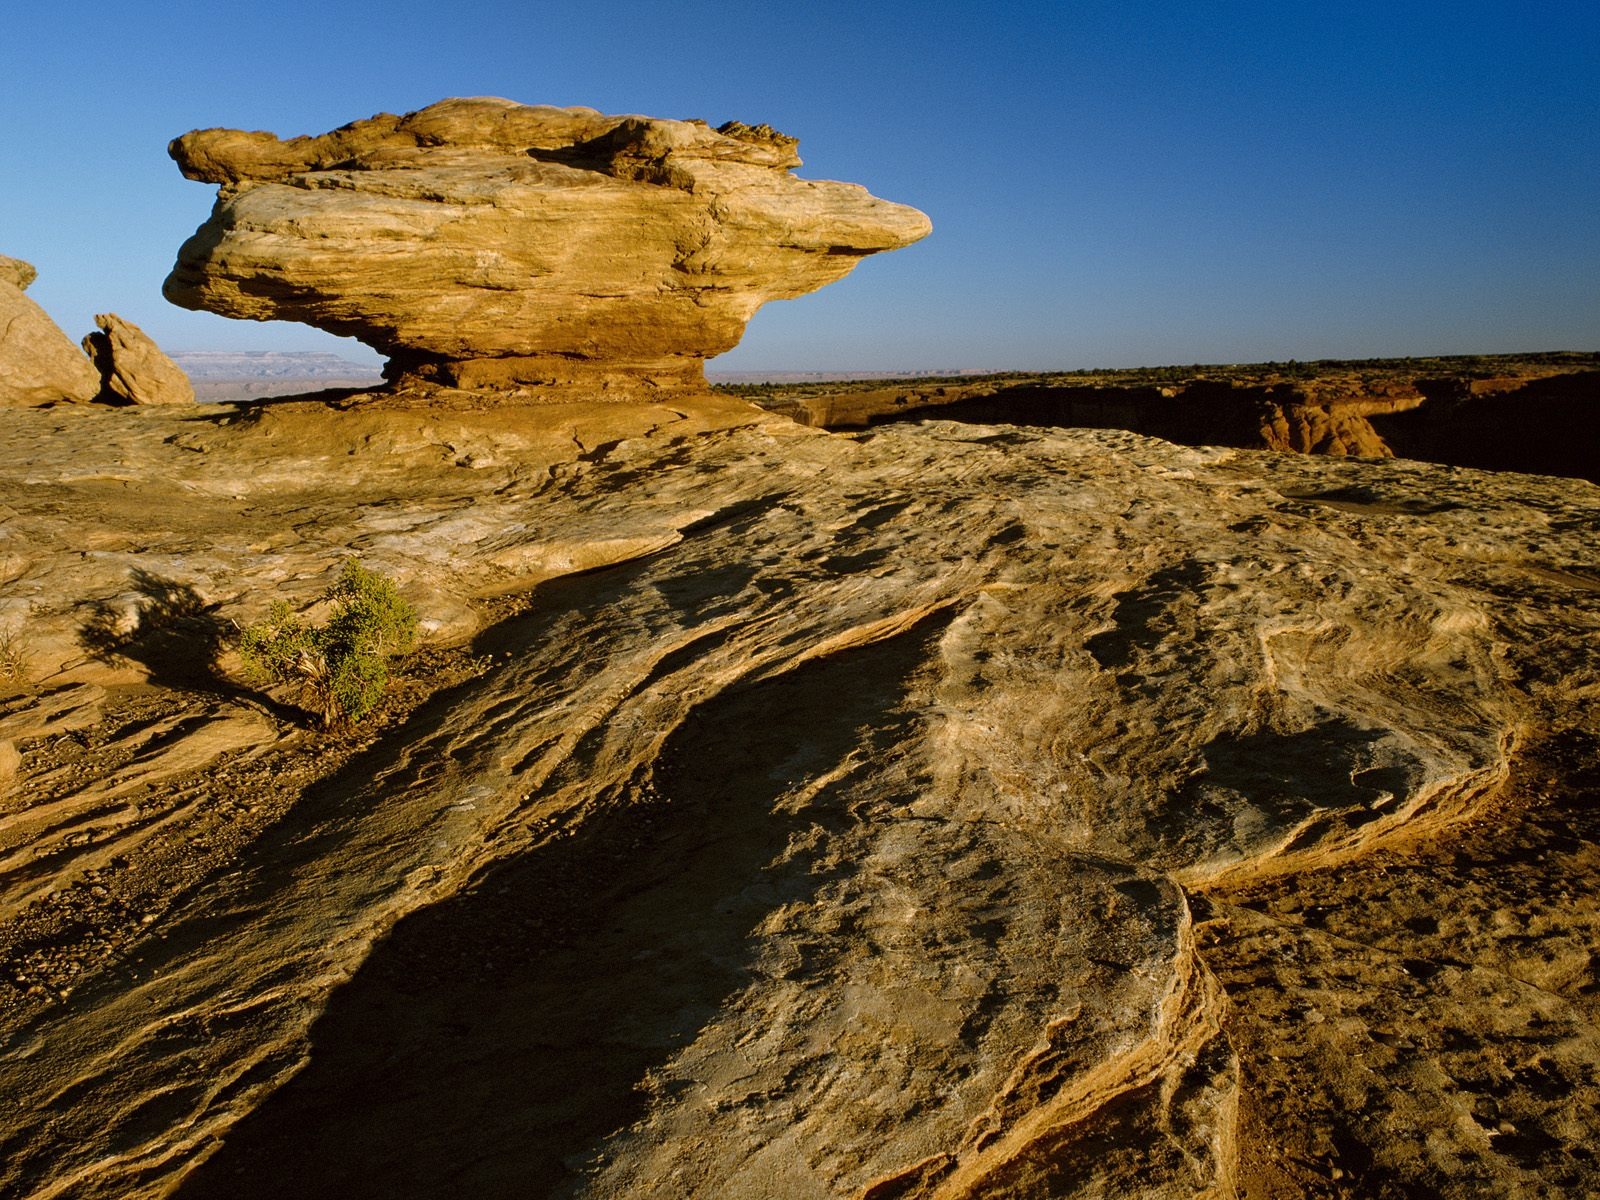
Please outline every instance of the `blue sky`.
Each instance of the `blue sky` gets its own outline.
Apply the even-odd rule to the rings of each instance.
[[[851,277],[801,300],[769,304],[714,370],[1038,369],[1275,359],[1600,348],[1600,5],[1585,3],[1086,3],[811,0],[804,5],[616,0],[600,7],[542,1],[169,3],[16,6],[6,19],[7,77],[0,99],[0,250],[40,267],[31,294],[75,337],[107,309],[138,322],[170,349],[330,349],[360,357],[363,349],[301,326],[230,321],[169,306],[158,290],[180,244],[208,214],[214,188],[181,179],[164,145],[186,129],[218,125],[312,134],[379,111],[405,112],[450,95],[482,95],[672,117],[768,122],[800,139],[804,176],[847,180],[930,213],[935,232],[915,247],[866,260]]]

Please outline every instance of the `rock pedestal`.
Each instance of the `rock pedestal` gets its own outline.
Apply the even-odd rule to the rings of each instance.
[[[579,390],[587,398],[643,399],[704,387],[703,361],[733,347],[761,303],[805,294],[848,273],[863,256],[916,242],[932,227],[922,212],[874,198],[856,185],[797,179],[796,141],[767,127],[666,120],[480,98],[447,100],[402,117],[383,114],[319,136],[281,140],[271,134],[219,129],[190,132],[169,149],[186,177],[222,185],[213,215],[183,247],[163,292],[174,304],[240,318],[295,320],[360,340],[390,357],[389,378],[492,390],[536,388],[553,399]]]

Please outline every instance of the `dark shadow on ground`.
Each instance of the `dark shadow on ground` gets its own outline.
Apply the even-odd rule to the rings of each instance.
[[[1181,392],[1150,386],[1126,387],[1065,386],[1030,384],[1002,388],[991,393],[872,415],[870,424],[898,421],[945,420],[982,424],[1006,424],[1026,427],[1123,429],[1187,445],[1262,446],[1261,421],[1297,395],[1289,385],[1244,387],[1198,380],[1185,386]]]
[[[207,603],[193,586],[134,567],[129,576],[138,598],[131,613],[128,608],[106,599],[92,603],[78,633],[79,645],[93,657],[109,664],[122,659],[143,666],[153,683],[181,691],[198,692],[262,708],[279,720],[305,727],[313,722],[309,712],[275,701],[270,695],[235,685],[219,668],[217,660],[233,628],[217,616],[218,604]]]
[[[215,664],[229,626],[216,615],[217,604],[208,604],[192,585],[136,568],[129,573],[132,589],[139,597],[132,611],[107,599],[93,603],[79,631],[79,645],[93,656],[106,662],[121,658],[141,664],[149,671],[152,681],[169,687],[234,692],[218,673]]]
[[[755,976],[757,952],[753,931],[773,910],[808,898],[831,877],[804,854],[775,865],[797,830],[842,828],[853,821],[842,797],[825,790],[802,815],[773,812],[773,802],[795,780],[819,777],[851,753],[886,754],[912,731],[902,707],[907,683],[939,629],[927,624],[900,636],[814,662],[787,676],[729,690],[704,704],[668,740],[654,766],[568,836],[504,864],[467,892],[404,920],[317,1022],[308,1067],[240,1124],[177,1194],[186,1199],[298,1196],[543,1197],[562,1184],[585,1149],[642,1113],[642,1084]]]
[[[1600,371],[1586,371],[1531,381],[1509,391],[1474,394],[1465,380],[1448,379],[1419,382],[1427,403],[1411,411],[1373,416],[1371,424],[1399,456],[1460,466],[1582,478],[1600,484]]]

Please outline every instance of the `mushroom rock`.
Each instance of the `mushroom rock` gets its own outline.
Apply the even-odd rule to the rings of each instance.
[[[132,404],[192,404],[195,400],[194,390],[186,374],[136,325],[114,314],[99,314],[94,318],[99,329],[85,336],[81,345],[99,372],[105,398]]]
[[[212,216],[182,247],[163,294],[180,306],[241,318],[296,320],[370,344],[391,359],[385,375],[393,382],[510,390],[543,385],[550,397],[577,387],[588,397],[637,401],[704,387],[703,360],[731,349],[762,302],[806,294],[847,274],[863,256],[912,244],[932,228],[923,212],[875,198],[858,185],[795,178],[797,141],[767,127],[607,115],[582,107],[525,106],[500,98],[449,99],[404,116],[381,114],[319,136],[282,140],[268,133],[209,128],[183,135],[168,148],[186,177],[222,185]]]
[[[34,267],[20,260],[0,257],[0,407],[45,405],[63,401],[88,402],[100,391],[100,381],[96,371],[67,336],[36,303],[22,293],[35,276]]]

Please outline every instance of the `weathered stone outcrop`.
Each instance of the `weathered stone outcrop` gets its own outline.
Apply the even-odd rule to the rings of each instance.
[[[0,283],[8,283],[20,290],[24,291],[37,278],[37,271],[31,264],[16,258],[0,255]]]
[[[515,406],[438,396],[342,407],[291,402],[248,411],[10,412],[0,473],[0,620],[26,619],[38,690],[0,698],[0,735],[20,756],[0,816],[0,1183],[6,1197],[557,1196],[1154,1198],[1367,1196],[1597,1195],[1600,894],[1600,627],[1593,545],[1600,491],[1574,480],[1180,446],[1131,433],[925,423],[832,437],[715,397],[661,405]],[[475,673],[362,740],[313,734],[232,689],[184,683],[183,664],[280,597],[308,603],[352,552],[397,578],[441,643],[471,636]],[[85,626],[118,634],[111,662],[85,649]]]
[[[114,314],[97,314],[95,320],[100,329],[85,336],[82,343],[84,350],[100,374],[103,386],[102,395],[115,401],[138,405],[193,404],[195,393],[186,374],[136,325]]]
[[[100,391],[100,380],[95,369],[66,335],[36,303],[22,293],[35,277],[35,268],[19,259],[0,259],[0,406],[37,406],[65,401],[88,402]]]
[[[704,387],[703,360],[733,347],[761,303],[805,294],[848,273],[863,256],[913,243],[931,228],[921,212],[874,198],[857,185],[795,179],[796,141],[764,126],[702,124],[481,98],[447,100],[406,116],[380,115],[320,136],[281,140],[269,134],[216,129],[191,132],[169,148],[186,176],[223,185],[211,219],[184,245],[163,291],[175,304],[241,318],[297,320],[362,340],[390,357],[390,378],[483,388],[580,386],[596,398],[635,398]]]

